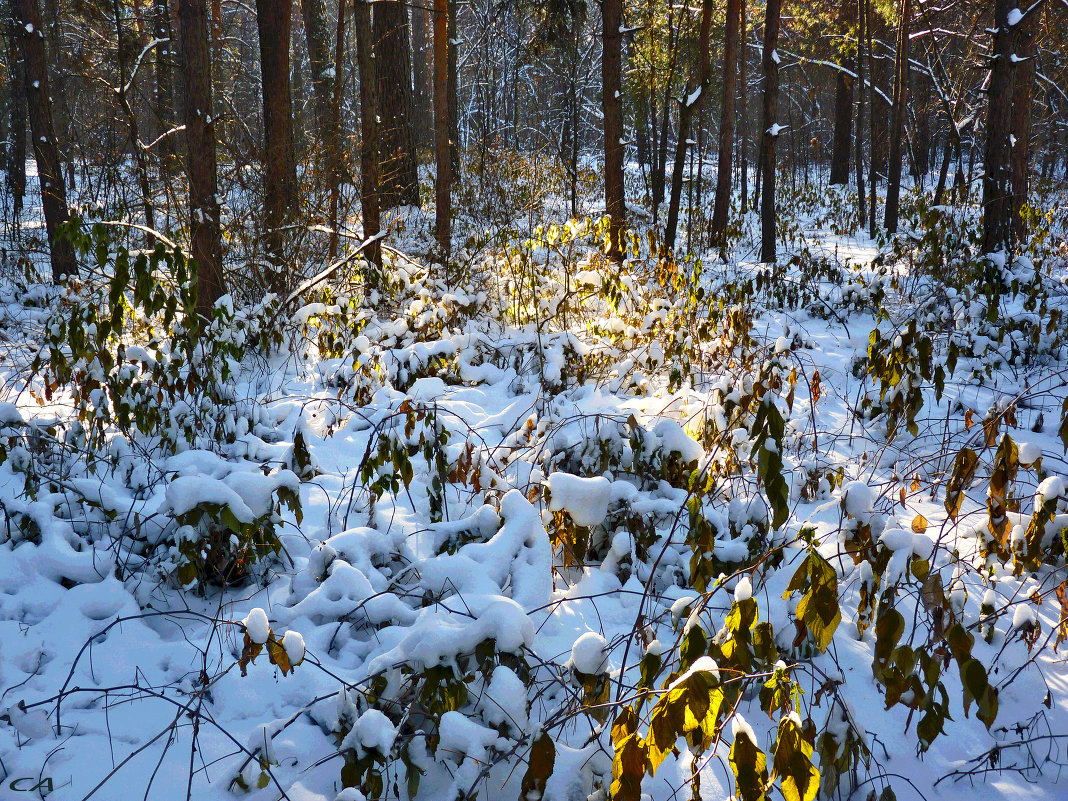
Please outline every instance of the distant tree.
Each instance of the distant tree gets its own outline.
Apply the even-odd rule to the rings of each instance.
[[[360,81],[361,163],[361,186],[360,193],[363,216],[363,232],[365,239],[377,235],[380,230],[378,138],[379,122],[377,89],[378,81],[374,55],[371,10],[371,0],[354,0],[354,23],[358,66]],[[376,241],[364,251],[372,264],[381,267],[381,249]]]
[[[276,269],[272,277],[272,289],[277,292],[284,291],[285,277],[277,272],[287,257],[286,244],[291,239],[287,230],[294,220],[298,207],[295,148],[293,131],[290,74],[291,0],[256,0],[259,41],[265,142],[263,151],[265,180],[266,244],[268,254]]]
[[[713,6],[711,0],[703,0],[697,47],[698,51],[698,66],[679,108],[679,123],[669,199],[669,207],[664,236],[666,248],[674,249],[681,198],[686,156],[691,135],[691,127],[694,115],[699,112],[710,81],[710,61],[709,44]],[[728,0],[728,38],[730,34],[732,10],[737,18],[737,0]],[[729,72],[733,72],[734,60],[728,40],[724,58],[725,64],[730,64]],[[731,85],[730,126],[733,134],[733,85]],[[726,171],[729,191],[729,167],[730,159],[728,155]],[[725,75],[724,84],[725,105],[728,79]],[[724,120],[728,113],[725,107]]]
[[[911,0],[901,0],[899,7],[899,17],[895,67],[895,75],[891,114],[891,124],[887,173],[887,191],[885,207],[884,226],[889,233],[896,233],[898,226],[899,206],[902,160],[902,144],[904,137],[904,125],[909,79],[909,36],[912,7]]]
[[[70,217],[54,122],[43,25],[36,0],[13,0],[16,28],[15,33],[22,59],[25,94],[35,156],[41,188],[42,202],[50,248],[50,256],[53,280],[57,282],[77,273],[77,263],[72,243],[65,238],[57,237],[58,230]]]
[[[433,95],[436,167],[435,204],[436,208],[435,231],[439,249],[444,260],[448,259],[451,243],[451,205],[452,155],[450,145],[449,96],[449,52],[454,44],[448,39],[448,0],[434,0],[433,19],[434,74]]]
[[[732,179],[731,170],[733,154],[735,127],[735,113],[739,56],[739,37],[744,13],[742,0],[727,0],[724,46],[723,89],[717,165],[717,181],[710,233],[712,244],[720,248],[724,244],[729,212]],[[703,45],[702,61],[707,60],[707,38]]]
[[[623,175],[624,142],[622,87],[622,33],[623,15],[622,0],[602,0],[602,101],[605,161],[605,193],[606,211],[610,219],[609,233],[610,241],[608,256],[612,260],[621,264],[624,256],[619,239],[625,225],[625,205]]]
[[[419,191],[417,175],[417,164],[411,120],[412,91],[411,84],[411,48],[408,23],[408,6],[399,0],[376,0],[373,5],[374,55],[378,84],[377,88],[379,125],[377,140],[379,151],[379,202],[382,209],[419,204]]]
[[[216,300],[224,294],[222,263],[220,211],[218,197],[216,146],[212,105],[212,65],[206,0],[177,0],[177,19],[180,43],[180,61],[185,82],[184,115],[186,150],[186,165],[189,183],[189,209],[192,257],[196,263],[198,312],[205,316],[210,315]]]
[[[852,15],[854,9],[853,0],[845,0],[843,11],[845,31],[837,46],[839,55],[838,60],[839,69],[835,71],[835,92],[830,184],[844,186],[848,184],[849,178],[853,109],[853,78],[848,69],[849,63],[849,49],[846,43],[848,32],[854,21]]]
[[[773,264],[776,260],[776,213],[775,206],[776,174],[775,151],[780,128],[777,122],[777,109],[779,86],[779,57],[777,47],[780,24],[781,0],[766,0],[765,25],[762,62],[764,76],[761,163],[762,186],[761,203],[761,240],[760,261]]]

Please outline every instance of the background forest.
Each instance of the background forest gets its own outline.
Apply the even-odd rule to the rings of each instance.
[[[1068,755],[1068,687],[1061,653],[1068,624],[1068,1],[703,0],[690,5],[654,0],[0,0],[0,798],[388,800],[587,801],[1060,798]]]

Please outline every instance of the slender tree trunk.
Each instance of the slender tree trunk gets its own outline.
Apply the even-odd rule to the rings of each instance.
[[[10,96],[8,113],[10,142],[6,153],[5,176],[6,186],[12,197],[12,227],[17,236],[21,229],[21,218],[26,188],[26,168],[27,148],[26,144],[27,112],[25,65],[15,43],[16,38],[14,17],[5,13],[8,29],[5,33],[8,47],[7,52],[9,71]]]
[[[1015,38],[1013,28],[1009,23],[1009,15],[1016,7],[1014,0],[995,0],[992,62],[989,82],[983,184],[983,252],[1011,251],[1014,225],[1013,217],[1012,128],[1012,115],[1014,65],[1013,61]]]
[[[748,143],[749,131],[748,108],[747,102],[748,90],[746,74],[747,54],[747,25],[745,0],[741,0],[739,10],[739,43],[739,60],[738,65],[740,90],[739,95],[739,136],[741,195],[741,208],[744,215],[748,205]]]
[[[328,169],[332,170],[329,178],[330,201],[329,208],[331,230],[328,247],[329,258],[337,258],[339,243],[339,217],[340,189],[343,177],[346,173],[340,139],[342,96],[342,82],[341,78],[346,38],[345,25],[347,16],[345,0],[340,0],[338,9],[333,68],[334,73],[333,92],[330,111],[331,117],[331,129],[336,135],[333,140],[335,151],[329,154]]]
[[[162,137],[157,146],[160,162],[161,177],[170,174],[175,168],[174,160],[177,153],[175,136],[168,133],[178,125],[174,105],[173,59],[172,55],[176,48],[170,18],[168,0],[154,0],[154,34],[157,39],[166,40],[157,46],[154,52],[156,85],[155,112],[159,122]]]
[[[77,273],[77,264],[73,246],[67,238],[57,237],[58,230],[70,218],[53,117],[43,28],[36,0],[14,0],[13,4],[17,26],[15,32],[23,63],[23,71],[28,113],[41,190],[53,279],[57,283]]]
[[[187,167],[190,195],[189,203],[192,256],[196,264],[197,287],[197,309],[202,316],[210,317],[215,301],[224,294],[222,266],[220,210],[218,200],[216,145],[212,107],[212,68],[208,21],[208,9],[205,0],[178,0],[177,19],[179,30],[181,62],[185,84],[184,113]]]
[[[710,234],[713,247],[724,248],[731,196],[731,169],[735,129],[735,105],[737,90],[737,73],[742,7],[742,0],[727,0],[725,30],[723,88],[717,162],[717,180]],[[704,17],[702,23],[702,41],[700,47],[702,70],[702,95],[708,80],[708,39]],[[710,3],[706,1],[703,9],[705,14],[711,16]]]
[[[836,70],[833,136],[830,181],[831,185],[847,186],[849,179],[850,151],[852,136],[853,102],[853,78],[845,71],[849,61],[844,49],[838,62],[841,69]],[[852,25],[852,4],[846,0],[846,25]]]
[[[290,0],[256,0],[259,38],[265,143],[264,148],[264,167],[266,187],[265,205],[267,234],[266,239],[267,252],[277,271],[288,259],[287,244],[291,238],[287,229],[295,218],[298,205],[289,62],[292,13]],[[272,290],[280,292],[285,290],[286,276],[276,273],[272,278]]]
[[[864,83],[864,31],[867,24],[863,0],[857,0],[857,49],[856,68],[858,85],[857,119],[855,129],[855,167],[858,201],[859,224],[863,227],[866,216],[865,184],[863,170],[863,133],[865,102]]]
[[[413,122],[416,147],[427,147],[436,142],[432,109],[433,91],[433,77],[428,69],[428,11],[419,0],[411,6],[413,50]]]
[[[1015,63],[1013,95],[1012,171],[1013,203],[1012,215],[1015,242],[1023,242],[1027,235],[1027,225],[1022,213],[1028,199],[1030,154],[1032,130],[1032,95],[1036,70],[1035,61],[1034,33],[1037,27],[1038,13],[1034,12],[1016,27],[1016,42],[1014,52],[1019,60]]]
[[[460,140],[459,117],[459,100],[458,95],[459,85],[458,48],[455,44],[458,40],[456,16],[457,16],[457,5],[456,0],[451,0],[448,4],[448,37],[450,44],[448,52],[448,85],[449,91],[448,104],[450,148],[452,167],[451,177],[453,182],[459,182],[461,178]]]
[[[608,255],[612,261],[622,264],[624,253],[620,245],[620,236],[625,225],[625,207],[623,173],[624,148],[623,143],[622,72],[622,0],[602,0],[602,102],[604,121],[605,172],[605,191],[606,211],[610,218],[609,233],[610,241]]]
[[[326,5],[325,0],[300,0],[300,7],[310,68],[317,134],[329,162],[332,148],[336,147],[332,108],[335,82],[338,78],[333,69]],[[338,13],[343,13],[343,4]]]
[[[702,4],[702,12],[698,43],[698,67],[695,79],[690,82],[688,95],[683,99],[679,109],[679,123],[669,200],[669,207],[665,230],[665,247],[670,251],[674,249],[680,208],[683,178],[693,115],[700,110],[710,77],[710,65],[709,42],[711,25],[712,9],[710,0],[705,0]],[[728,168],[728,194],[729,192],[729,166]],[[728,5],[728,17],[732,10]],[[733,4],[738,0],[728,0]]]
[[[865,21],[866,51],[869,70],[868,113],[870,151],[868,180],[869,200],[868,208],[869,218],[869,236],[874,239],[876,232],[877,206],[877,198],[876,189],[878,174],[878,154],[882,148],[876,138],[877,119],[876,104],[877,95],[875,88],[876,72],[873,51],[873,21],[871,0],[862,0],[865,4]]]
[[[376,0],[374,4],[373,25],[375,40],[374,54],[378,84],[377,88],[378,114],[381,122],[378,134],[379,160],[379,202],[382,209],[419,204],[417,165],[410,114],[411,104],[411,52],[406,5],[398,0]]]
[[[124,42],[122,14],[118,0],[113,0],[112,7],[116,29],[117,59],[119,70],[119,85],[116,92],[119,105],[127,119],[127,144],[136,165],[137,177],[146,227],[155,228],[154,214],[148,172],[148,166],[144,150],[141,145],[137,117],[129,101],[127,71],[124,50]]]
[[[444,263],[448,262],[451,245],[451,172],[450,127],[449,122],[448,51],[453,47],[448,38],[448,0],[434,0],[433,28],[434,70],[433,98],[434,102],[435,146],[437,175],[436,180],[436,209],[435,232]]]
[[[360,192],[363,217],[363,234],[365,239],[377,235],[380,231],[378,139],[379,120],[377,91],[378,81],[372,43],[371,0],[354,0],[354,21],[360,89],[361,149],[361,187]],[[368,260],[380,269],[382,264],[380,245],[376,242],[365,250]]]
[[[896,71],[894,85],[888,164],[887,195],[885,208],[884,225],[888,233],[896,233],[898,226],[899,204],[902,161],[902,145],[909,79],[909,66],[908,61],[911,8],[911,0],[901,0],[896,59]]]
[[[773,264],[776,260],[776,214],[775,210],[776,176],[775,148],[778,135],[777,114],[777,105],[779,85],[779,57],[776,50],[780,25],[781,0],[766,0],[765,27],[762,61],[764,80],[762,129],[762,167],[763,183],[761,201],[761,262]]]

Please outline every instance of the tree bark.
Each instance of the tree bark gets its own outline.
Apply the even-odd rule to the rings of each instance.
[[[433,93],[436,167],[437,173],[435,187],[436,214],[435,225],[436,237],[444,262],[447,263],[451,247],[451,184],[452,156],[450,146],[449,101],[449,79],[448,59],[452,45],[448,37],[448,0],[434,0],[433,28],[434,70]]]
[[[156,85],[155,104],[155,113],[159,122],[162,137],[157,145],[160,162],[161,175],[170,174],[174,166],[173,162],[176,154],[175,136],[168,133],[177,126],[174,104],[173,60],[172,55],[176,46],[170,20],[170,14],[167,0],[154,0],[154,37],[165,41],[157,45],[154,52]]]
[[[179,30],[181,63],[186,88],[183,113],[186,130],[186,163],[189,182],[189,202],[192,257],[195,263],[197,282],[197,310],[203,317],[210,317],[216,300],[224,294],[222,262],[220,212],[218,200],[216,146],[212,108],[212,68],[206,0],[178,0],[177,19]]]
[[[428,63],[427,52],[429,46],[428,39],[428,11],[420,2],[416,2],[411,8],[413,49],[413,122],[416,147],[427,147],[436,142],[434,125],[433,92],[434,87]],[[437,47],[436,40],[432,46]]]
[[[623,115],[621,91],[622,87],[622,0],[602,0],[602,104],[604,121],[605,175],[605,193],[606,211],[610,219],[608,256],[612,261],[622,264],[624,254],[619,239],[625,225],[625,207],[623,173]]]
[[[332,146],[336,147],[332,108],[335,82],[338,76],[334,75],[330,42],[327,12],[324,0],[300,0],[300,8],[307,48],[313,94],[317,134],[329,161]]]
[[[781,0],[766,0],[765,26],[762,62],[764,77],[761,168],[762,176],[761,213],[761,262],[773,264],[776,260],[776,214],[775,210],[776,176],[775,150],[778,133],[776,120],[779,84],[777,44],[780,25]]]
[[[290,77],[291,0],[256,0],[259,38],[265,143],[264,150],[266,237],[267,253],[277,270],[271,278],[272,291],[281,292],[285,290],[286,277],[277,272],[288,256],[287,245],[291,238],[287,229],[293,221],[298,204]]]
[[[735,106],[737,90],[737,73],[742,7],[741,0],[727,0],[725,32],[723,88],[717,162],[717,181],[710,232],[712,245],[721,248],[725,245],[725,237],[729,213],[731,194],[731,169],[735,128]],[[708,81],[708,33],[703,33],[701,48],[702,70],[704,74],[702,88]],[[705,13],[711,16],[710,2],[705,1]],[[705,31],[705,22],[703,18],[701,30]]]
[[[372,43],[371,0],[354,0],[354,22],[360,86],[361,152],[361,184],[360,193],[363,216],[363,234],[365,239],[377,235],[380,231],[378,139],[378,80]],[[378,268],[382,266],[380,245],[376,242],[365,249],[368,260]]]
[[[991,70],[988,88],[988,104],[984,158],[983,193],[983,252],[1011,251],[1013,235],[1013,208],[1014,204],[1011,143],[1014,65],[1013,61],[1015,38],[1013,29],[1008,20],[1009,15],[1016,7],[1014,0],[996,0],[995,4]]]
[[[57,283],[77,273],[77,262],[72,244],[67,238],[57,237],[58,230],[70,218],[52,111],[43,27],[36,0],[14,0],[13,4],[17,26],[15,33],[23,62],[23,71],[28,113],[41,190],[53,279]]]
[[[24,62],[17,50],[15,42],[15,22],[13,16],[7,16],[8,30],[6,31],[10,94],[8,113],[10,142],[6,153],[5,176],[6,186],[12,197],[12,227],[16,234],[21,230],[21,218],[26,187],[26,165],[27,149],[26,144],[27,112],[25,69]]]
[[[852,135],[853,97],[853,79],[845,70],[848,64],[848,57],[843,53],[838,62],[842,69],[836,70],[833,134],[830,181],[831,185],[847,185],[849,180],[850,154]],[[847,25],[852,23],[851,12],[847,10]],[[846,9],[852,9],[851,0],[846,0]]]
[[[864,83],[864,33],[866,25],[866,19],[863,0],[857,0],[857,45],[856,72],[858,80],[858,88],[857,117],[855,131],[855,168],[857,189],[859,222],[862,228],[866,217],[866,209],[865,186],[863,168],[864,159],[863,152],[863,133],[865,102]]]
[[[1030,154],[1032,129],[1032,95],[1036,71],[1035,60],[1034,33],[1037,27],[1037,13],[1033,13],[1017,26],[1014,52],[1019,60],[1015,64],[1013,95],[1012,174],[1013,200],[1012,216],[1015,242],[1023,242],[1027,234],[1027,224],[1021,213],[1028,200]]]
[[[748,183],[748,147],[749,127],[748,106],[747,102],[748,90],[746,77],[747,51],[747,25],[745,0],[741,0],[739,10],[739,61],[738,66],[740,90],[739,95],[739,133],[738,137],[740,156],[741,208],[744,215],[748,205],[749,200]]]
[[[458,47],[454,45],[458,38],[456,17],[457,13],[456,0],[451,0],[448,4],[448,39],[450,43],[448,54],[448,83],[449,93],[448,102],[450,149],[452,170],[451,175],[453,182],[459,182],[461,175],[459,116],[459,80]]]
[[[909,66],[908,62],[911,7],[911,0],[901,0],[896,56],[896,64],[892,110],[892,119],[889,143],[887,194],[885,207],[884,226],[889,233],[896,233],[898,226],[899,206],[902,160],[902,142],[904,135],[904,121],[909,79]]]
[[[377,140],[379,151],[379,202],[382,209],[419,204],[417,165],[410,114],[411,104],[411,52],[406,5],[398,0],[377,0],[374,4],[373,25],[375,40],[375,60],[377,83],[378,116],[381,120]]]

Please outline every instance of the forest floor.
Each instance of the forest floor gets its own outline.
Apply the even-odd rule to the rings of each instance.
[[[968,246],[947,244],[975,215],[934,222],[917,198],[901,248],[851,233],[848,196],[813,190],[787,198],[780,268],[755,263],[756,216],[739,217],[732,255],[662,265],[641,246],[622,270],[600,258],[596,233],[574,226],[476,242],[448,282],[406,255],[426,250],[426,220],[391,238],[380,295],[364,294],[365,276],[336,277],[280,316],[281,344],[232,359],[209,434],[148,436],[116,423],[96,445],[69,435],[76,409],[105,409],[31,364],[66,308],[49,290],[6,275],[0,294],[0,798],[286,799],[312,801],[360,798],[344,782],[406,799],[412,776],[421,775],[419,799],[516,799],[532,774],[529,755],[547,731],[555,754],[540,787],[547,801],[606,797],[613,779],[612,719],[641,684],[643,656],[661,654],[660,688],[672,668],[693,667],[694,630],[719,646],[739,637],[728,618],[751,599],[773,633],[774,660],[758,647],[713,743],[679,742],[641,789],[654,801],[694,797],[725,799],[738,791],[728,741],[751,735],[770,761],[783,715],[794,710],[817,747],[812,761],[843,799],[893,791],[897,799],[1062,798],[1068,776],[1068,676],[1059,651],[1065,571],[1059,531],[1068,527],[1068,466],[1061,437],[1068,386],[1068,252],[1055,225],[1039,254],[1001,267],[1007,289],[989,300],[968,276]],[[254,537],[253,528],[281,546],[248,569],[244,583],[221,590],[199,574],[182,589],[183,541]],[[790,582],[801,565],[831,565],[838,619],[823,632],[798,603],[809,587]],[[882,621],[899,611],[911,661],[893,704],[891,667],[876,681]],[[972,636],[969,655],[985,668],[983,682],[965,676],[967,659],[946,636],[955,622]],[[142,329],[128,329],[123,358],[149,379],[151,357],[132,352]],[[766,701],[762,690],[782,680],[788,700]]]

